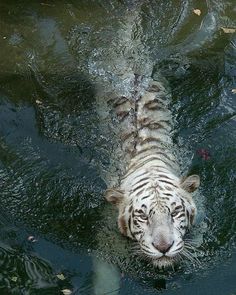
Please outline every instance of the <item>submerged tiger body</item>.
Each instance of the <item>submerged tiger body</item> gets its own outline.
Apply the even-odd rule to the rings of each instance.
[[[162,83],[150,80],[142,84],[144,91],[140,91],[138,77],[136,77],[137,81],[133,95],[129,98],[123,96],[112,102],[119,122],[120,130],[120,136],[124,160],[126,165],[124,174],[121,179],[119,188],[111,188],[106,191],[106,199],[117,206],[119,212],[118,217],[118,225],[122,234],[138,242],[139,252],[152,261],[155,266],[163,267],[171,265],[182,256],[188,257],[187,244],[184,240],[185,235],[192,224],[196,213],[196,208],[191,194],[200,184],[199,178],[196,174],[183,179],[179,175],[179,167],[173,152],[173,145],[171,137],[172,121],[168,105],[170,96]]]

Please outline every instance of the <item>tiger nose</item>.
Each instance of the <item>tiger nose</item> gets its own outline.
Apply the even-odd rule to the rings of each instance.
[[[174,241],[172,242],[166,242],[162,241],[160,242],[154,242],[152,243],[155,248],[160,252],[164,254],[168,252],[174,243]]]

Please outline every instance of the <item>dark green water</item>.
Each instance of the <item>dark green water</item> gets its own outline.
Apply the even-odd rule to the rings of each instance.
[[[0,5],[0,204],[0,294],[62,294],[61,289],[70,289],[75,294],[93,294],[95,271],[93,264],[94,255],[109,262],[111,269],[116,265],[120,278],[120,294],[210,294],[229,295],[236,294],[236,250],[235,246],[236,230],[236,94],[231,93],[236,86],[236,34],[225,34],[220,27],[235,27],[236,1],[211,0],[207,1],[72,1],[1,1]],[[199,211],[197,223],[193,232],[199,247],[199,265],[192,265],[190,261],[169,271],[160,271],[149,267],[138,260],[125,258],[122,248],[129,251],[130,244],[118,234],[110,206],[103,200],[102,194],[106,186],[106,175],[117,165],[112,157],[115,141],[112,131],[106,130],[107,119],[101,116],[99,108],[102,104],[102,99],[110,93],[128,94],[132,91],[130,82],[134,73],[156,77],[160,73],[167,78],[173,97],[172,109],[176,121],[174,139],[181,152],[183,174],[189,171],[199,173],[202,181],[200,192],[196,195]],[[200,8],[202,13],[199,17],[193,13],[193,8]],[[64,273],[65,280],[58,279],[56,274]],[[35,242],[27,240],[34,235]]]

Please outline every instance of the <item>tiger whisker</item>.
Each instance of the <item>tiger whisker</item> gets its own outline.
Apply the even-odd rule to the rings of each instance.
[[[196,246],[193,245],[188,243],[186,243],[183,245],[187,248],[195,250],[197,249]]]
[[[187,253],[183,251],[182,252],[182,256],[186,258],[192,262],[194,265],[195,263],[195,261],[193,257]]]
[[[195,241],[191,239],[184,239],[184,242],[192,245],[198,246],[198,243]]]
[[[201,266],[201,262],[199,260],[196,256],[193,256],[193,253],[188,250],[189,249],[184,248],[182,252],[181,252],[183,256],[184,256],[188,259],[193,263],[199,265],[197,266]]]
[[[189,250],[190,252],[190,250],[194,252],[196,256],[197,255],[202,254],[203,253],[201,249],[199,249],[195,246],[189,243],[185,243],[185,248]]]

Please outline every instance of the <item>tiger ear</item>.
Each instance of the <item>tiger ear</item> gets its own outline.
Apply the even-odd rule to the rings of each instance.
[[[113,204],[117,205],[122,202],[123,198],[124,198],[124,194],[123,191],[119,190],[120,189],[116,189],[110,188],[112,189],[107,189],[105,193],[105,197],[107,201]]]
[[[189,176],[182,181],[181,186],[184,190],[191,193],[192,192],[193,192],[199,187],[200,183],[200,177],[197,175],[193,175]]]

